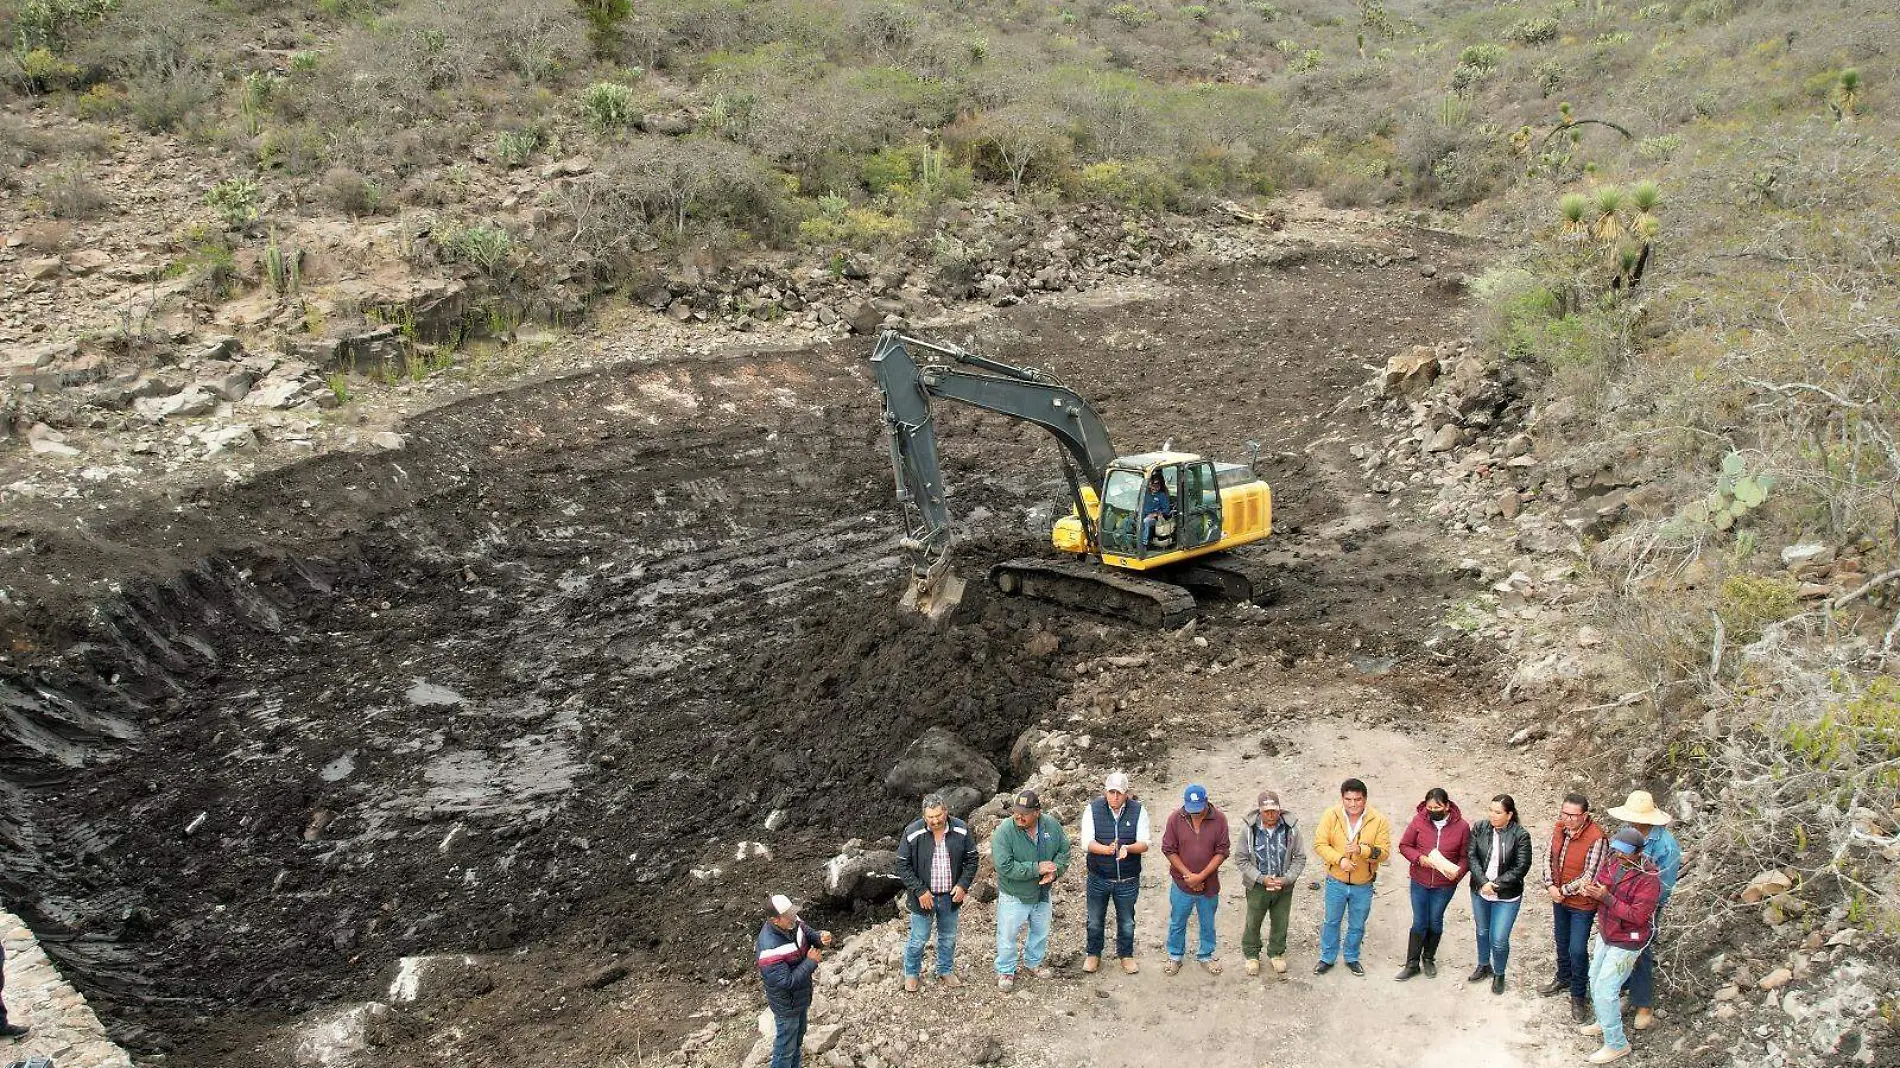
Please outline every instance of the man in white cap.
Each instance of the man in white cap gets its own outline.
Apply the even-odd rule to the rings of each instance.
[[[1654,923],[1659,934],[1662,909],[1667,903],[1680,874],[1682,855],[1680,844],[1667,825],[1673,821],[1671,815],[1657,806],[1650,792],[1638,790],[1630,793],[1624,805],[1609,810],[1609,816],[1624,822],[1645,836],[1642,854],[1657,867],[1662,886]],[[1635,1015],[1632,1025],[1635,1030],[1646,1030],[1654,1025],[1654,934],[1645,945],[1625,987]]]
[[[1087,893],[1086,954],[1082,970],[1091,974],[1098,970],[1104,948],[1107,906],[1112,899],[1116,910],[1116,948],[1123,970],[1131,975],[1139,970],[1134,954],[1134,926],[1143,854],[1148,850],[1151,831],[1149,814],[1138,799],[1130,795],[1128,777],[1117,770],[1106,777],[1103,794],[1084,808],[1079,835],[1086,848]]]
[[[821,947],[829,947],[834,939],[829,931],[815,931],[798,917],[796,904],[783,894],[771,895],[766,919],[757,938],[757,959],[769,1007],[775,1019],[775,1033],[770,1068],[800,1068],[808,1015],[813,993],[813,977],[822,957]]]

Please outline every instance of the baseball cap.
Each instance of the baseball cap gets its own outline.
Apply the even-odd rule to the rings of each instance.
[[[1630,855],[1640,852],[1644,844],[1644,835],[1632,827],[1624,827],[1616,832],[1612,837],[1610,843],[1610,848],[1619,854]]]
[[[1184,793],[1183,810],[1190,814],[1197,814],[1205,810],[1208,804],[1208,796],[1206,788],[1198,784],[1194,784],[1187,787]]]
[[[1282,806],[1277,792],[1270,790],[1262,790],[1258,797],[1257,808],[1264,810],[1280,810]]]
[[[795,914],[798,906],[787,896],[782,894],[773,894],[770,899],[770,904],[774,914],[782,917]]]
[[[1039,811],[1042,807],[1037,793],[1033,790],[1023,790],[1017,794],[1014,800],[1014,808],[1018,811]]]
[[[1105,790],[1127,793],[1129,787],[1129,779],[1124,773],[1117,771],[1107,775],[1104,785]]]

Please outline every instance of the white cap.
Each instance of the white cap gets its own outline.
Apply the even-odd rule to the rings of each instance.
[[[782,894],[771,895],[770,902],[775,914],[782,917],[793,914],[797,911],[795,903],[787,896]]]
[[[1124,773],[1117,771],[1109,774],[1105,779],[1104,789],[1114,791],[1126,793],[1129,788],[1129,779]]]

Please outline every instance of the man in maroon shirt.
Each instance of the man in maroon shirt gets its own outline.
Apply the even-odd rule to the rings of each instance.
[[[1230,854],[1228,823],[1223,813],[1209,802],[1206,788],[1197,784],[1187,787],[1181,807],[1168,817],[1161,848],[1170,865],[1170,915],[1166,946],[1169,961],[1164,967],[1164,973],[1171,976],[1180,970],[1186,951],[1186,932],[1190,911],[1196,915],[1200,941],[1196,959],[1207,972],[1218,975],[1222,969],[1215,955],[1215,914],[1219,897],[1218,868]]]
[[[1632,827],[1624,827],[1609,840],[1608,856],[1581,891],[1598,904],[1598,940],[1591,957],[1589,978],[1595,1021],[1578,1029],[1586,1034],[1601,1034],[1604,1045],[1587,1059],[1590,1064],[1606,1064],[1628,1055],[1631,1049],[1622,1024],[1619,993],[1653,934],[1655,913],[1661,896],[1661,882],[1657,866],[1643,855],[1646,835]]]

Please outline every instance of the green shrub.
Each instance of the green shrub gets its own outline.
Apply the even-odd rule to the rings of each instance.
[[[1085,166],[1073,179],[1074,192],[1080,198],[1102,201],[1133,209],[1156,211],[1180,205],[1182,191],[1178,182],[1168,174],[1159,162],[1151,159],[1141,159],[1130,162],[1106,161]]]
[[[78,66],[56,55],[49,48],[41,47],[17,56],[22,76],[36,91],[45,92],[68,88],[80,79],[82,72]]]
[[[289,66],[292,72],[298,74],[305,74],[316,71],[322,54],[313,50],[299,50],[291,54]]]
[[[438,236],[437,241],[445,256],[452,261],[466,263],[492,276],[505,269],[514,250],[513,239],[506,229],[482,223],[464,223],[450,226]]]
[[[1143,26],[1155,20],[1155,14],[1145,7],[1127,2],[1121,2],[1110,7],[1107,12],[1109,17],[1126,28],[1133,29]]]
[[[524,165],[540,145],[540,132],[533,129],[516,131],[503,131],[498,134],[496,140],[496,158],[504,166],[510,169],[515,169]]]
[[[633,125],[639,118],[634,90],[629,86],[614,82],[600,82],[589,86],[582,92],[580,101],[584,119],[598,133],[612,133]]]
[[[1747,644],[1758,639],[1767,624],[1780,621],[1793,614],[1798,602],[1796,584],[1787,578],[1738,574],[1727,577],[1721,585],[1716,612],[1727,632],[1728,641],[1737,645]]]
[[[22,51],[46,49],[56,53],[64,50],[69,37],[77,30],[102,18],[117,6],[117,0],[21,0],[14,12],[12,30]]]
[[[258,202],[262,190],[256,181],[245,178],[231,178],[218,183],[205,195],[205,203],[216,211],[231,226],[243,226],[259,218]]]
[[[78,97],[76,104],[77,113],[83,120],[96,121],[116,118],[126,113],[129,106],[126,94],[118,88],[108,83],[100,83],[90,87]]]
[[[1505,40],[1527,45],[1537,45],[1547,43],[1556,39],[1558,35],[1558,20],[1553,17],[1529,17],[1519,20],[1506,29],[1502,35]]]
[[[842,245],[862,249],[885,247],[902,242],[915,232],[915,224],[904,216],[868,208],[848,209],[839,216],[827,213],[802,221],[798,227],[799,238],[807,244],[822,246]]]

